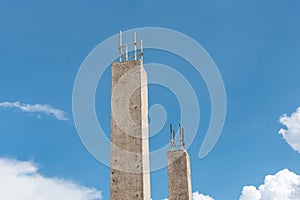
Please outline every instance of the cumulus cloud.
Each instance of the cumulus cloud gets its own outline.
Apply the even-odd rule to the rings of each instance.
[[[0,195],[1,199],[12,200],[56,200],[96,200],[101,199],[101,192],[93,188],[88,188],[80,185],[71,181],[58,178],[51,178],[43,176],[38,173],[38,167],[31,162],[27,161],[19,161],[11,159],[4,158],[0,158],[0,175],[1,179],[0,184]]]
[[[197,191],[193,193],[192,196],[193,200],[215,200],[213,198],[207,195],[202,194]],[[166,198],[164,199],[162,200],[169,200]]]
[[[261,200],[261,195],[260,191],[257,190],[256,187],[252,186],[244,186],[242,192],[242,196],[241,194],[240,200]]]
[[[265,178],[264,183],[257,188],[254,186],[245,186],[242,191],[242,193],[240,197],[240,200],[300,200],[300,176],[292,172],[287,169],[285,169],[278,172],[274,175],[267,175]]]
[[[215,200],[213,198],[207,195],[201,194],[197,191],[193,193],[193,200]]]
[[[286,141],[292,148],[300,153],[300,107],[298,107],[296,111],[289,116],[285,114],[279,119],[279,121],[282,125],[286,126],[287,129],[281,129],[279,130],[279,134],[281,134]]]
[[[54,108],[50,105],[46,104],[24,104],[25,103],[21,104],[21,103],[17,101],[18,102],[0,102],[0,108],[5,108],[18,109],[24,112],[29,113],[41,113],[52,116],[59,120],[67,120],[69,119],[65,116],[65,112],[61,110]]]

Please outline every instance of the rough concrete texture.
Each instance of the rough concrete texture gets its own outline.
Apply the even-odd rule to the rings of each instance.
[[[169,200],[192,200],[192,199],[191,176],[189,155],[185,149],[179,149],[181,150],[176,150],[168,151],[167,155],[168,159],[168,184]]]
[[[111,156],[110,193],[110,200],[150,200],[150,185],[149,162],[148,128],[148,100],[147,79],[147,75],[142,65],[142,61],[138,60],[137,61],[115,62],[112,65],[112,82],[111,113],[111,131],[110,135],[111,145]]]

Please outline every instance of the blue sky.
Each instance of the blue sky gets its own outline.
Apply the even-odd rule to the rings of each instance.
[[[32,104],[48,104],[63,111],[69,120],[58,120],[52,116],[44,115],[38,116],[34,113],[23,112],[18,109],[0,109],[0,157],[6,157],[24,161],[31,160],[39,165],[40,173],[48,177],[53,176],[73,180],[80,184],[102,191],[103,199],[109,199],[109,168],[100,163],[87,152],[77,134],[72,118],[72,91],[76,74],[83,60],[93,48],[108,37],[117,33],[121,30],[150,26],[170,28],[181,32],[191,37],[203,46],[215,61],[223,78],[227,96],[227,117],[221,137],[212,152],[202,160],[198,159],[198,152],[210,119],[210,101],[208,91],[202,78],[194,74],[193,69],[183,60],[169,53],[151,50],[145,51],[144,63],[151,62],[163,63],[173,67],[188,77],[200,100],[201,116],[200,127],[195,140],[188,150],[191,158],[193,191],[198,191],[211,196],[215,199],[238,199],[244,185],[258,186],[263,183],[265,175],[276,173],[285,168],[300,175],[300,155],[290,147],[278,132],[282,126],[279,122],[280,115],[293,113],[300,104],[299,82],[300,66],[299,54],[300,52],[299,1],[268,0],[226,1],[222,0],[178,2],[172,1],[97,1],[93,0],[83,1],[76,0],[56,1],[16,1],[0,0],[0,102],[16,102]],[[168,114],[167,123],[158,135],[150,140],[150,149],[158,148],[161,140],[168,140],[168,122],[177,123],[180,114],[174,99],[173,107],[167,105],[170,95],[166,89],[154,85],[149,87],[149,106],[159,102],[165,106]],[[105,131],[109,131],[109,120],[110,68],[99,84],[96,97],[98,114]],[[167,170],[164,169],[151,173],[151,184],[152,196],[154,200],[167,197]]]

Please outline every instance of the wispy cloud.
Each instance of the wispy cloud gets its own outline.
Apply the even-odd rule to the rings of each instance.
[[[66,116],[64,111],[54,108],[50,105],[46,104],[27,104],[21,103],[18,101],[16,102],[0,102],[0,108],[5,108],[18,109],[24,112],[29,113],[41,113],[55,117],[56,119],[64,121],[69,119]]]
[[[14,200],[58,200],[97,200],[102,199],[101,192],[93,188],[88,188],[84,186],[77,184],[72,181],[54,177],[54,178],[46,177],[38,173],[38,169],[36,165],[31,162],[27,161],[20,161],[12,159],[4,158],[0,158],[0,175],[1,179],[0,184],[0,195],[1,199]]]
[[[300,176],[292,172],[287,169],[285,169],[278,172],[274,175],[266,175],[264,183],[257,188],[254,186],[247,186],[243,187],[242,193],[240,197],[240,200],[278,200],[276,199],[285,200],[294,200],[299,199],[300,195]]]
[[[300,107],[298,107],[296,111],[289,116],[285,114],[279,119],[279,121],[282,125],[286,126],[287,129],[283,129],[283,128],[279,130],[279,134],[281,134],[286,141],[292,148],[300,153]]]

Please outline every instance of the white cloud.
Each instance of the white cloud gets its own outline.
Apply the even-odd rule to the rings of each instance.
[[[197,191],[193,193],[192,196],[193,200],[215,200],[213,198],[207,195],[202,194]],[[169,200],[166,198],[164,199],[162,200]]]
[[[244,186],[242,192],[242,196],[241,194],[240,200],[261,200],[261,195],[260,191],[257,190],[256,187],[252,186]]]
[[[193,193],[193,200],[215,200],[213,198],[207,195],[201,194],[197,191]]]
[[[43,105],[39,104],[33,104],[35,105],[27,104],[21,104],[21,103],[17,101],[18,102],[0,102],[0,107],[5,108],[10,108],[14,109],[15,108],[19,109],[24,112],[31,113],[44,113],[44,114],[52,116],[59,120],[68,120],[68,119],[65,115],[64,111],[54,108],[50,105],[44,104]]]
[[[281,134],[286,141],[292,148],[300,153],[300,107],[298,107],[296,111],[289,116],[285,114],[279,119],[279,122],[283,125],[287,127],[287,129],[281,129],[279,130],[279,134]]]
[[[261,198],[261,193],[255,188],[257,187],[251,186],[245,186],[243,189],[242,194],[240,198],[240,200],[260,200]]]
[[[38,173],[38,167],[31,162],[27,161],[19,161],[11,159],[4,158],[0,158],[0,195],[1,199],[8,200],[55,200],[92,200],[101,199],[101,192],[93,188],[88,188],[75,183],[71,181],[58,178],[53,178],[45,177]]]
[[[287,169],[285,169],[278,172],[274,175],[268,175],[265,177],[264,184],[260,185],[258,189],[254,186],[246,186],[243,188],[241,196],[240,195],[240,200],[300,200],[300,176],[292,172]]]

